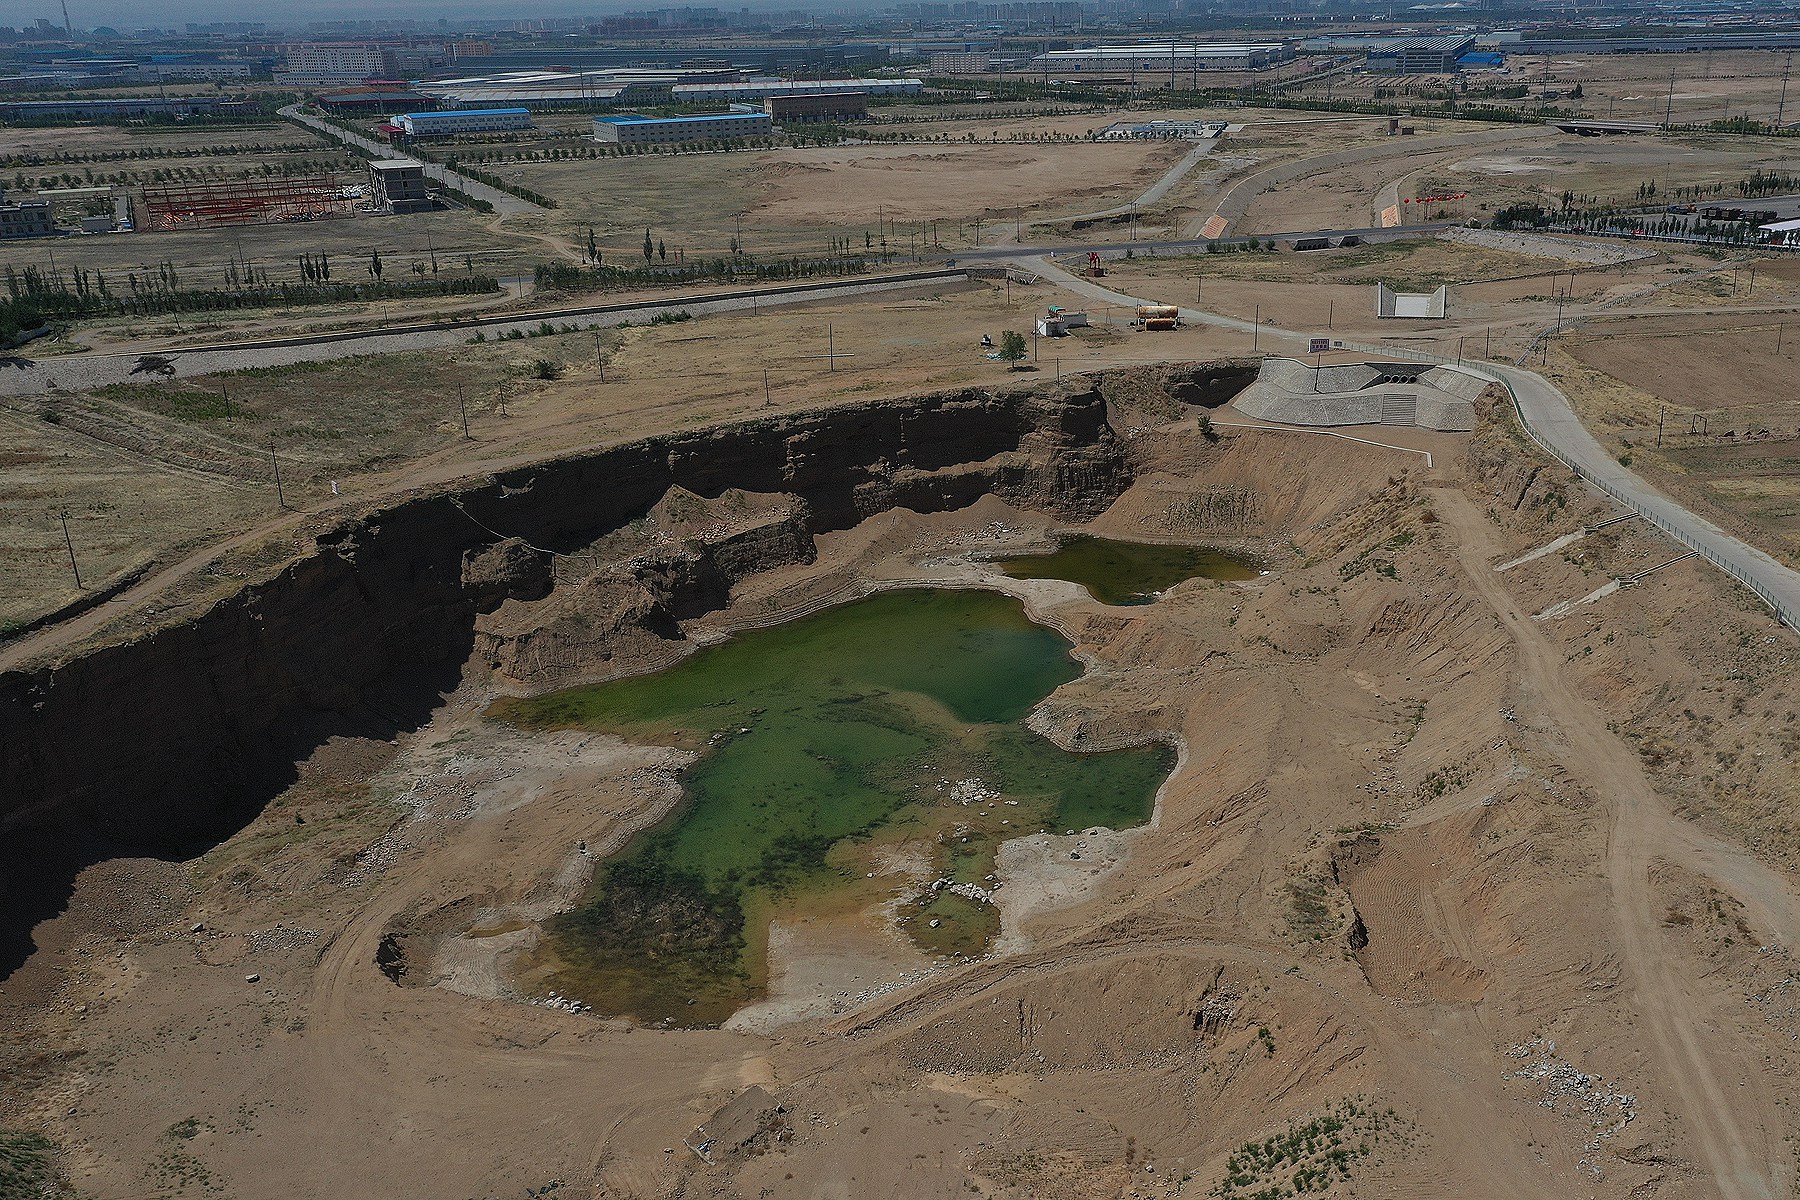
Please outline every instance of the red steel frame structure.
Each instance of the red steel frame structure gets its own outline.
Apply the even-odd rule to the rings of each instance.
[[[148,229],[167,230],[225,224],[254,224],[351,216],[356,212],[356,198],[345,195],[345,189],[332,174],[224,182],[148,185],[143,190]]]

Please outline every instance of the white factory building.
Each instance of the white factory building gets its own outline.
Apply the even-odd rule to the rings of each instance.
[[[429,138],[524,130],[532,127],[529,111],[523,108],[504,108],[500,109],[474,109],[402,114],[394,121],[409,138]]]
[[[436,99],[443,108],[484,108],[516,106],[538,109],[606,104],[646,105],[671,103],[671,90],[676,84],[737,77],[737,71],[679,69],[610,68],[589,70],[544,70],[516,71],[416,83],[413,90]]]
[[[779,80],[771,79],[680,84],[673,87],[675,101],[685,103],[717,103],[737,101],[760,101],[779,96],[862,93],[870,97],[894,95],[917,95],[924,89],[921,79],[869,79],[810,80]]]
[[[1257,70],[1294,59],[1293,48],[1281,43],[1246,43],[1194,42],[1098,46],[1081,49],[1050,51],[1033,57],[1030,69],[1054,75],[1146,73],[1150,75],[1202,71],[1234,71]]]
[[[870,96],[919,94],[924,83],[917,79],[851,79],[817,80],[743,79],[739,71],[701,68],[608,68],[578,71],[517,71],[414,83],[414,91],[434,98],[445,109],[517,106],[538,110],[599,105],[640,106],[675,103],[706,104],[761,101],[777,96],[861,93]]]

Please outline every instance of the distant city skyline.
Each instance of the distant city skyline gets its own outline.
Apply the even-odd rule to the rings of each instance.
[[[381,19],[431,21],[443,18],[456,22],[475,20],[505,21],[607,14],[621,11],[684,6],[667,0],[542,0],[525,8],[498,0],[387,0],[377,8],[362,0],[309,0],[305,3],[229,4],[216,0],[167,0],[152,7],[139,0],[69,0],[70,20],[78,31],[104,26],[123,31],[138,28],[179,28],[188,23],[253,21],[276,27],[303,29],[314,22]],[[31,26],[40,18],[62,25],[61,0],[0,0],[0,24],[20,28]],[[721,3],[691,5],[695,7],[749,8],[755,9],[809,7],[790,0],[725,0]],[[831,7],[865,7],[853,0],[834,2]]]

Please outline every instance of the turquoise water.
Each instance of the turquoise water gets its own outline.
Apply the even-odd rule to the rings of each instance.
[[[687,799],[668,820],[641,835],[602,868],[582,904],[550,925],[547,961],[563,994],[648,1021],[708,1024],[721,1020],[762,988],[767,917],[788,907],[848,902],[867,890],[867,853],[876,842],[914,840],[934,846],[940,873],[968,883],[984,880],[1000,840],[1050,828],[1123,827],[1146,821],[1174,756],[1163,746],[1090,755],[1067,753],[1021,724],[1033,705],[1081,672],[1064,638],[1028,620],[1018,602],[993,592],[922,589],[886,593],[704,649],[665,672],[494,705],[491,716],[530,728],[574,727],[614,732],[635,741],[688,746],[700,754],[682,778]],[[991,905],[940,895],[905,923],[922,947],[939,952],[979,952],[997,925]]]
[[[1126,542],[1084,535],[1066,537],[1055,552],[1000,560],[995,564],[1010,577],[1025,579],[1059,579],[1083,585],[1096,600],[1109,605],[1140,605],[1152,602],[1157,594],[1181,582],[1195,578],[1239,580],[1254,578],[1258,574],[1254,565],[1217,550],[1191,546]]]

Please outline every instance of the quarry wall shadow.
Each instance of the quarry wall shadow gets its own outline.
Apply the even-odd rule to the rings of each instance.
[[[40,670],[0,674],[0,982],[32,954],[32,928],[63,910],[82,869],[114,857],[189,858],[237,832],[297,778],[297,764],[333,736],[387,740],[420,727],[461,679],[478,613],[505,599],[464,584],[463,556],[511,536],[555,552],[573,551],[645,514],[674,485],[711,498],[730,488],[794,494],[804,499],[811,533],[841,529],[891,507],[938,512],[963,507],[989,493],[1076,521],[1096,516],[1130,484],[1130,468],[1098,391],[1079,381],[1069,386],[997,393],[964,390],[667,436],[520,469],[453,492],[415,498],[334,526],[306,556],[183,623]]]

